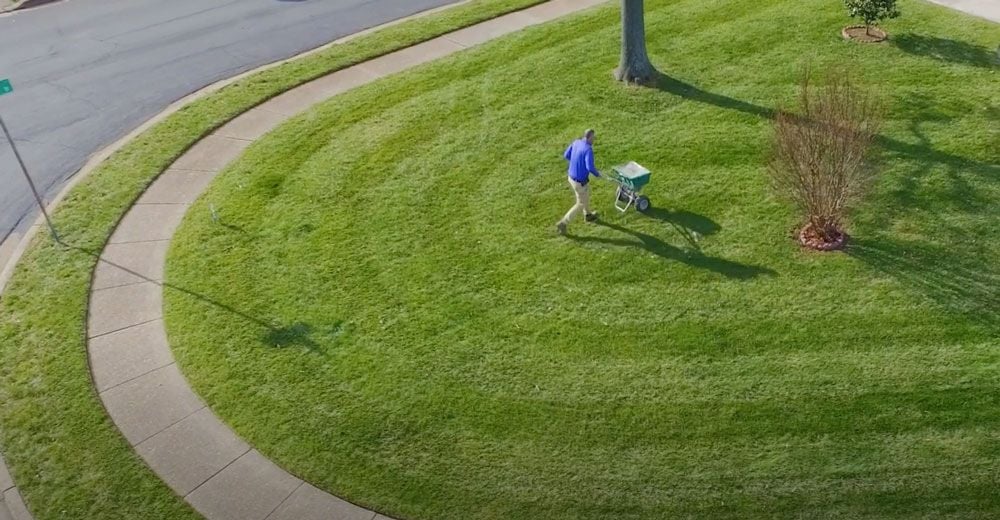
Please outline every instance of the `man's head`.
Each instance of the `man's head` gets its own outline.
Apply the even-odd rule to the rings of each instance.
[[[595,136],[595,131],[592,129],[587,129],[584,134],[583,139],[589,144],[593,144]]]

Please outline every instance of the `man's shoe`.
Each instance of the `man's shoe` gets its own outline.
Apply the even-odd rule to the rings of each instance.
[[[593,222],[597,221],[599,217],[597,213],[590,213],[585,216],[585,220],[588,222]]]
[[[560,235],[565,235],[567,230],[567,226],[565,222],[560,222],[556,224],[557,233]]]

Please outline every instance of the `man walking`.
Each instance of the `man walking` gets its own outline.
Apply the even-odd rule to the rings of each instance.
[[[597,177],[602,176],[594,164],[593,144],[595,135],[594,129],[587,129],[582,138],[575,141],[568,147],[564,154],[564,158],[569,162],[568,173],[568,180],[575,193],[576,203],[556,226],[559,234],[565,234],[569,221],[577,215],[580,211],[584,211],[586,221],[590,222],[597,221],[598,214],[591,212],[589,204],[589,178],[591,174]]]

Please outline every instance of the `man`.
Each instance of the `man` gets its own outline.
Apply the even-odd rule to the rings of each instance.
[[[585,214],[586,222],[595,222],[599,216],[591,211],[589,205],[589,189],[588,185],[590,175],[597,177],[602,176],[594,164],[593,144],[595,136],[594,130],[588,128],[582,138],[575,141],[568,147],[564,154],[564,158],[569,162],[568,173],[568,180],[575,193],[576,203],[556,226],[558,234],[566,234],[568,222],[582,210]]]

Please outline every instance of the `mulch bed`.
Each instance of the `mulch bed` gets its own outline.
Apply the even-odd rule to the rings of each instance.
[[[888,37],[887,33],[876,27],[867,28],[863,25],[858,26],[849,26],[842,29],[842,36],[846,39],[866,43],[879,43],[885,41]]]
[[[806,225],[799,233],[798,238],[800,243],[804,246],[808,248],[820,251],[834,251],[841,250],[847,245],[848,235],[840,231],[833,241],[828,241],[821,237],[811,225]]]

